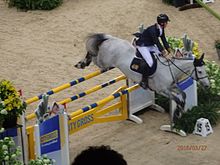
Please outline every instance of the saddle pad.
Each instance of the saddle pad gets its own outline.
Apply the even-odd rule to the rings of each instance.
[[[152,67],[148,67],[150,66],[145,62],[145,60],[140,58],[134,57],[134,58],[131,63],[130,68],[132,70],[141,74],[145,77],[151,76],[151,75],[155,73],[157,66],[157,62],[154,56],[153,60],[154,62],[154,63]]]

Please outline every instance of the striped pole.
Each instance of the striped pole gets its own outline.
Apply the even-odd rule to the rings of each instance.
[[[58,104],[62,104],[63,105],[78,99],[83,97],[94,92],[99,90],[103,88],[113,84],[126,78],[124,75],[122,75],[114,79],[104,83],[100,85],[98,85],[90,89],[80,93],[69,98],[63,100],[59,102],[58,103]],[[31,114],[26,116],[27,121],[28,120],[32,120],[31,119],[35,118],[35,114],[33,113]]]
[[[83,97],[94,92],[99,90],[103,88],[113,84],[126,78],[124,75],[122,75],[114,79],[97,86],[93,87],[90,89],[80,93],[71,97],[66,99],[59,102],[57,103],[60,104],[66,104],[73,101]]]
[[[80,83],[84,81],[99,75],[109,70],[113,69],[114,68],[111,68],[107,69],[99,70],[87,75],[76,80],[74,80],[70,82],[57,87],[52,89],[45,93],[48,95],[51,95],[58,92],[70,87]],[[30,104],[39,100],[42,99],[43,94],[38,95],[40,96],[36,96],[32,98],[26,100],[25,102],[28,104]]]
[[[75,111],[70,114],[70,118],[72,118],[87,111],[92,109],[96,107],[107,103],[115,99],[116,98],[117,98],[134,90],[140,87],[139,86],[137,83],[136,85],[132,86],[117,93],[111,95],[95,103],[91,104],[90,105],[83,108]]]

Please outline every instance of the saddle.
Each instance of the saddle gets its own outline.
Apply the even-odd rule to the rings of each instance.
[[[150,52],[151,55],[153,60],[153,64],[152,67],[149,66],[143,58],[141,54],[138,50],[137,48],[136,51],[136,58],[135,56],[131,63],[130,68],[132,70],[141,74],[142,74],[142,82],[140,84],[144,89],[148,88],[148,77],[152,75],[156,72],[157,66],[157,62],[156,58],[154,54],[154,52]]]
[[[152,67],[149,66],[143,58],[140,52],[136,49],[136,58],[135,56],[131,63],[130,68],[132,70],[141,74],[145,77],[148,77],[154,74],[157,68],[157,62],[156,58],[154,54],[154,52],[150,52],[153,60],[153,64]]]

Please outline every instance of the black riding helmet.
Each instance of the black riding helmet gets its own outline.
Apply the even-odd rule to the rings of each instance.
[[[165,23],[171,20],[169,18],[166,14],[161,14],[157,16],[157,22],[158,24]]]

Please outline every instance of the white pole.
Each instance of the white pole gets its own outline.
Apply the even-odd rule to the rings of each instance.
[[[40,143],[40,133],[39,126],[37,123],[34,127],[35,131],[34,129],[35,134],[34,139],[35,137],[35,151],[36,157],[40,157],[41,156]]]
[[[59,117],[63,117],[63,120],[61,120],[60,119],[60,124],[61,122],[61,121],[64,122],[60,125],[63,125],[64,126],[63,131],[63,132],[60,133],[64,135],[59,135],[62,136],[63,136],[64,146],[63,144],[61,151],[62,149],[62,162],[64,165],[68,165],[70,164],[69,153],[69,138],[68,123],[68,117],[66,113],[64,113],[64,114]]]

